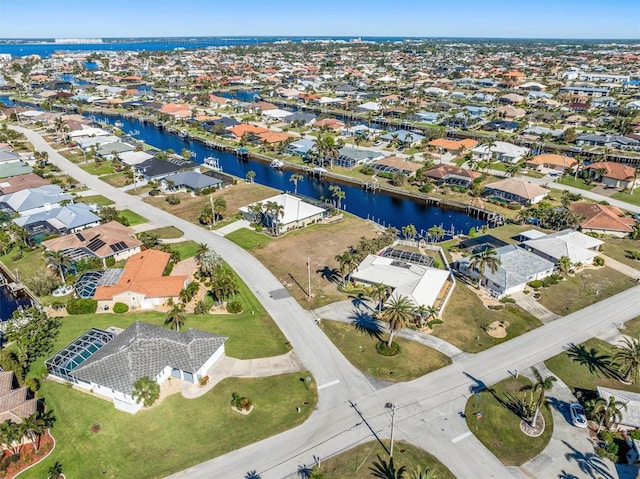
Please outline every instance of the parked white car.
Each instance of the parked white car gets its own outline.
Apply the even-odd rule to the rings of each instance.
[[[577,427],[586,428],[587,426],[587,421],[584,409],[581,404],[577,403],[572,403],[569,405],[571,420],[572,424]]]

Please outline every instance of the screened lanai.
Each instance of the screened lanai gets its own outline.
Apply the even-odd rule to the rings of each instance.
[[[71,382],[75,382],[75,378],[71,376],[72,371],[98,351],[106,344],[116,336],[112,333],[95,328],[93,328],[88,331],[51,357],[45,363],[48,373],[63,380]]]

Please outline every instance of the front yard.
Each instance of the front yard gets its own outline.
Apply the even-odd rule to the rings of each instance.
[[[639,240],[606,238],[603,247],[603,253],[612,258],[633,268],[640,270],[640,260],[636,260],[629,257],[631,252],[640,251],[640,242]]]

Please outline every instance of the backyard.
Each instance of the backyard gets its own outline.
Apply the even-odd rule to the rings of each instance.
[[[469,352],[478,352],[534,329],[542,325],[539,320],[516,305],[506,303],[504,309],[498,310],[489,310],[482,302],[474,291],[461,282],[457,282],[453,293],[443,313],[444,324],[435,326],[432,334],[453,344],[463,350]],[[494,321],[509,322],[506,338],[495,338],[486,333],[485,329]]]
[[[56,421],[52,431],[58,446],[46,460],[24,473],[21,477],[39,479],[46,476],[47,469],[57,461],[62,464],[67,477],[86,478],[92,477],[145,479],[163,477],[291,428],[305,421],[314,409],[318,397],[314,383],[308,388],[298,379],[308,375],[308,372],[251,379],[230,378],[224,380],[198,399],[185,399],[179,394],[169,396],[156,406],[133,415],[116,410],[113,403],[52,381],[44,381],[39,394],[44,397],[49,408],[55,411]],[[247,416],[231,411],[230,404],[233,391],[253,399],[254,410]]]
[[[383,356],[376,351],[376,346],[380,340],[388,340],[388,335],[382,331],[381,326],[367,319],[354,324],[349,324],[335,321],[323,320],[320,327],[334,344],[353,365],[365,374],[392,382],[408,381],[422,376],[432,371],[451,364],[451,360],[445,355],[433,349],[418,343],[401,338],[395,337],[394,344],[400,345],[400,353],[394,357]]]
[[[520,376],[516,378],[510,378],[500,382],[471,396],[465,408],[466,421],[469,428],[476,436],[500,461],[509,466],[518,466],[537,456],[547,445],[552,435],[554,425],[552,415],[547,405],[543,406],[540,411],[544,418],[546,426],[542,435],[538,437],[530,437],[524,434],[520,428],[521,418],[513,411],[514,399],[523,396],[522,388],[532,384],[527,378]],[[481,413],[479,419],[477,413]]]

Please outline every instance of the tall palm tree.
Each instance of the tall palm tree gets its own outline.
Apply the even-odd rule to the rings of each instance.
[[[388,292],[388,287],[381,283],[377,283],[372,286],[369,294],[377,303],[377,309],[379,312],[382,308],[383,299],[384,300]]]
[[[347,274],[353,265],[354,264],[354,260],[351,254],[347,251],[339,255],[335,255],[335,260],[338,262],[342,279],[343,286],[346,286],[346,280]]]
[[[64,274],[64,268],[70,264],[70,259],[65,251],[50,251],[48,255],[48,260],[53,264],[55,268],[58,272],[62,280],[65,285],[66,281]]]
[[[289,180],[290,181],[294,183],[294,194],[297,194],[297,186],[299,181],[303,181],[305,179],[304,178],[301,174],[295,173],[293,174],[292,174]]]
[[[36,453],[38,450],[38,445],[36,440],[46,429],[44,420],[41,418],[37,412],[36,412],[23,419],[20,425],[20,430],[23,436],[28,436],[32,443]]]
[[[511,177],[515,177],[519,176],[522,169],[523,164],[519,162],[515,162],[513,163],[509,163],[506,167],[505,171],[507,175]]]
[[[380,316],[383,321],[386,322],[389,330],[389,339],[387,345],[390,349],[392,345],[394,335],[411,321],[415,307],[410,298],[402,295],[392,296],[385,306]]]
[[[541,406],[544,404],[545,396],[545,392],[551,389],[554,382],[557,381],[557,377],[551,376],[543,377],[538,370],[534,366],[531,369],[535,379],[534,383],[530,386],[526,386],[522,389],[530,389],[534,392],[539,391],[540,393],[538,399],[536,403],[536,407],[534,415],[531,422],[531,425],[535,426]]]
[[[165,319],[165,325],[169,325],[171,329],[174,329],[179,332],[180,331],[180,327],[184,326],[185,322],[184,310],[182,305],[174,305],[171,310],[167,312]]]
[[[328,188],[332,192],[332,196],[337,199],[336,200],[336,205],[337,209],[340,209],[341,201],[342,200],[346,197],[346,193],[337,185],[333,185]]]
[[[585,161],[585,157],[581,155],[578,155],[574,158],[576,162],[574,173],[574,180],[577,180],[577,177],[580,172],[581,171]]]
[[[383,459],[377,454],[377,460],[372,463],[372,466],[369,467],[372,476],[378,479],[404,479],[404,475],[406,471],[406,467],[404,465],[396,469],[394,464],[393,457],[390,457],[388,462]]]
[[[597,399],[592,410],[593,417],[600,417],[597,433],[599,433],[603,425],[609,430],[616,422],[620,422],[622,419],[622,413],[626,408],[626,404],[618,400],[613,396],[609,396],[608,400],[601,398]]]
[[[428,308],[423,304],[422,304],[417,307],[414,310],[415,317],[419,326],[422,327],[424,326],[425,320],[428,316]]]
[[[486,269],[488,268],[492,273],[496,273],[501,263],[495,248],[487,248],[479,252],[472,254],[470,258],[470,267],[477,270],[480,275],[477,286],[478,290],[479,289],[486,276]]]
[[[433,238],[433,242],[438,242],[445,234],[445,232],[443,228],[435,225],[433,226],[427,230],[427,236]]]
[[[613,359],[615,363],[616,363],[623,381],[628,383],[637,381],[640,370],[640,342],[635,338],[624,337],[619,345],[614,346],[615,352]]]
[[[571,268],[572,263],[570,258],[566,255],[559,258],[558,259],[558,267],[560,271],[564,273],[568,272]]]
[[[339,157],[339,148],[336,143],[335,138],[331,135],[327,135],[319,137],[313,147],[322,163],[325,159],[329,159],[330,163],[330,168],[334,167],[333,166],[333,161]]]
[[[356,151],[360,150],[359,149],[359,146],[363,144],[365,141],[365,140],[360,134],[356,134],[353,140],[356,147]]]

